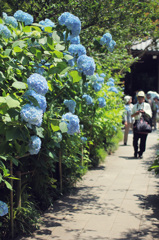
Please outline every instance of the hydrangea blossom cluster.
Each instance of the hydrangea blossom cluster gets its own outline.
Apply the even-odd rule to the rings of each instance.
[[[94,90],[97,92],[101,90],[102,86],[102,85],[98,83],[94,83],[93,86]]]
[[[8,207],[6,203],[2,201],[0,201],[0,216],[4,216],[4,215],[8,214]]]
[[[30,96],[34,97],[37,101],[39,105],[39,106],[43,111],[44,113],[46,110],[47,105],[46,98],[42,95],[38,94],[33,90],[29,90],[25,92],[24,97],[28,98],[28,96]],[[31,104],[32,105],[33,105],[32,101]],[[30,99],[29,99],[30,101],[32,100]]]
[[[66,100],[65,98],[64,103],[68,108],[69,110],[69,112],[74,113],[75,112],[76,102],[73,100]]]
[[[86,55],[81,55],[77,60],[77,64],[79,71],[83,72],[83,74],[88,75],[90,76],[94,74],[95,68],[95,63],[93,58],[89,57]]]
[[[115,85],[114,82],[110,81],[106,83],[106,85],[111,87]]]
[[[106,45],[109,51],[112,52],[113,52],[114,48],[116,44],[117,43],[113,40],[112,39],[112,35],[109,33],[105,33],[100,40],[100,44],[102,45]]]
[[[92,97],[86,94],[85,94],[81,97],[86,100],[86,104],[89,105],[93,104],[93,101]]]
[[[68,12],[64,12],[58,19],[60,25],[64,25],[68,28],[67,29],[71,31],[73,37],[75,37],[79,35],[81,30],[81,23],[79,19],[79,18]]]
[[[113,82],[116,81],[112,78],[109,78],[108,80],[109,82]]]
[[[33,137],[32,135],[29,143],[29,150],[28,150],[31,155],[34,155],[39,153],[41,146],[41,139],[37,136],[34,135]]]
[[[107,90],[115,93],[118,93],[118,91],[116,87],[111,87]]]
[[[44,95],[47,93],[48,89],[48,85],[46,79],[42,76],[39,74],[35,73],[31,75],[27,80],[28,88],[31,90],[33,90],[39,94]]]
[[[2,15],[4,20],[6,24],[11,24],[15,29],[18,25],[18,22],[17,21],[14,17],[10,16],[7,16],[7,14],[3,12]]]
[[[107,76],[103,73],[101,73],[100,76],[104,78]]]
[[[63,115],[62,116],[62,122],[65,122],[67,125],[67,133],[71,135],[74,135],[74,133],[78,133],[80,128],[79,124],[79,120],[78,116],[73,114],[70,112],[68,113],[67,113]]]
[[[40,127],[42,123],[43,111],[43,110],[38,107],[36,107],[30,104],[25,104],[21,109],[20,114],[21,118],[26,122],[27,122],[27,126],[31,128],[32,128],[32,124],[33,125]]]
[[[80,44],[80,36],[77,36],[75,37],[71,35],[70,34],[69,32],[67,39],[68,42],[69,40],[71,44]],[[63,32],[64,40],[65,42],[66,40],[66,31]]]
[[[7,39],[11,37],[11,33],[9,29],[8,30],[7,26],[5,26],[2,24],[0,24],[0,36],[1,34],[3,38],[7,38]]]
[[[24,22],[25,25],[31,25],[33,22],[34,21],[33,16],[29,15],[31,14],[26,13],[21,10],[19,10],[14,13],[14,17],[19,21]]]
[[[39,24],[43,25],[45,27],[41,27],[41,28],[44,32],[44,28],[47,27],[54,27],[55,25],[56,24],[49,19],[47,17],[46,19],[39,22]]]
[[[98,99],[99,103],[99,107],[102,108],[106,106],[106,103],[105,98],[101,97],[99,98]]]
[[[88,142],[87,141],[87,138],[85,137],[81,137],[81,141],[84,143]]]
[[[78,56],[78,57],[82,55],[86,55],[86,50],[84,46],[80,44],[71,44],[69,47],[68,51],[74,56]]]

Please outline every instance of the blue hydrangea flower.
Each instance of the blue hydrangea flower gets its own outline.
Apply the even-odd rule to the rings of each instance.
[[[64,12],[58,19],[60,25],[65,25],[66,19],[72,15],[72,14],[68,12]]]
[[[68,13],[70,12],[66,12],[62,14],[58,19],[60,25],[65,25],[71,32],[73,37],[75,37],[79,35],[81,30],[81,23],[78,17],[74,16],[75,15]]]
[[[103,73],[101,73],[100,76],[104,78],[107,76]]]
[[[33,137],[32,135],[29,143],[29,150],[28,150],[31,155],[34,155],[39,153],[41,146],[41,139],[37,136],[34,135]]]
[[[87,138],[85,137],[81,137],[81,141],[84,143],[88,142],[87,141]]]
[[[70,34],[70,39],[69,39],[72,45],[73,44],[80,44],[80,36],[75,36],[75,37],[71,35]]]
[[[68,51],[74,56],[78,56],[78,57],[82,55],[86,55],[86,50],[84,46],[80,44],[71,44],[69,47]]]
[[[69,32],[67,39],[68,42],[69,40],[71,44],[80,44],[80,36],[77,36],[75,37],[71,35],[70,34]],[[63,32],[64,40],[65,42],[66,40],[66,31]]]
[[[113,39],[108,45],[108,47],[107,47],[110,52],[113,52],[114,48],[116,44],[116,43]]]
[[[55,25],[56,24],[49,19],[47,17],[46,19],[39,22],[39,24],[43,25],[45,27],[41,27],[41,28],[44,32],[44,28],[47,27],[54,27]]]
[[[97,77],[97,81],[98,83],[103,84],[104,82],[104,78],[102,77]]]
[[[18,24],[17,20],[13,17],[11,16],[7,16],[7,14],[3,12],[2,15],[4,20],[6,24],[10,24],[15,28],[17,28]]]
[[[0,201],[0,216],[4,216],[4,215],[8,214],[8,207],[6,203],[2,201]]]
[[[115,85],[114,82],[110,81],[111,82],[107,82],[106,85],[109,86],[114,86]]]
[[[98,99],[99,103],[99,107],[102,108],[106,106],[106,103],[105,98],[101,97],[99,98]]]
[[[102,85],[98,83],[94,83],[93,86],[93,87],[96,92],[100,91],[100,90],[102,87]]]
[[[28,123],[28,127],[32,128],[31,124],[32,125],[34,125],[40,127],[42,123],[43,114],[43,110],[38,107],[33,106],[30,104],[26,104],[21,108],[20,115],[22,119],[23,120]]]
[[[112,39],[112,35],[109,33],[105,33],[100,40],[100,44],[103,45],[105,45],[106,43],[107,47]]]
[[[93,100],[91,96],[86,94],[85,94],[81,97],[86,100],[86,104],[89,105],[93,104]]]
[[[57,142],[61,142],[62,140],[62,134],[60,132],[56,132],[55,134]]]
[[[14,16],[17,20],[25,23],[25,25],[31,25],[33,22],[34,21],[33,16],[29,15],[31,14],[26,13],[21,10],[19,10],[15,12],[14,15]]]
[[[73,100],[64,100],[64,103],[68,108],[71,113],[74,113],[75,112],[76,102]]]
[[[107,90],[115,93],[118,93],[118,91],[116,87],[111,87]]]
[[[112,78],[109,78],[108,80],[109,82],[113,82],[116,81]]]
[[[25,92],[24,97],[28,98],[26,97],[30,96],[34,97],[37,101],[39,105],[39,106],[43,111],[44,113],[46,111],[47,103],[46,102],[46,98],[43,96],[39,94],[38,94],[33,90],[29,90]],[[31,104],[32,105],[33,105],[32,101]],[[30,98],[29,100],[31,101]]]
[[[0,36],[1,34],[3,38],[7,38],[7,39],[11,37],[11,33],[9,29],[8,30],[7,26],[5,26],[2,24],[0,24]]]
[[[68,130],[67,133],[71,135],[74,135],[74,133],[78,133],[79,131],[80,126],[79,125],[79,119],[77,115],[73,115],[73,114],[69,112],[70,113],[67,113],[63,115],[62,116],[62,122],[65,122],[67,125]]]
[[[81,55],[77,60],[77,65],[80,71],[82,72],[86,75],[90,75],[90,76],[94,74],[95,68],[95,63],[93,59],[94,58],[89,57],[85,55]]]
[[[29,90],[33,90],[39,94],[44,95],[47,93],[48,89],[48,85],[46,80],[45,77],[42,76],[42,75],[35,73],[31,75],[27,80],[27,82]]]

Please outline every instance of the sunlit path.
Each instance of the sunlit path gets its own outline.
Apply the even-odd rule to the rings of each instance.
[[[158,191],[159,180],[152,172],[148,172],[147,169],[154,157],[156,149],[158,136],[157,132],[149,134],[147,142],[147,150],[144,155],[143,159],[133,159],[132,136],[131,132],[129,135],[128,146],[123,146],[121,142],[119,149],[114,154],[107,157],[106,162],[95,170],[89,171],[84,177],[82,181],[78,183],[77,188],[73,189],[72,194],[64,197],[55,203],[53,208],[48,210],[44,215],[43,219],[43,223],[40,229],[31,237],[26,238],[24,237],[20,240],[28,240],[32,239],[39,240],[48,240],[52,239],[59,240],[104,240],[109,239],[114,240],[120,239],[124,240],[137,239],[147,240],[155,239],[159,239],[159,211],[158,204],[159,200]]]

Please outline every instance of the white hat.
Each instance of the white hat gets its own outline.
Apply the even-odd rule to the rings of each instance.
[[[137,95],[137,97],[144,97],[145,99],[145,93],[143,91],[139,91]]]
[[[128,96],[128,95],[124,97],[124,101],[127,103],[130,101],[131,97],[132,96]]]

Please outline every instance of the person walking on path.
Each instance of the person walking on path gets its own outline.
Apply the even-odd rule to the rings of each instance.
[[[131,116],[135,118],[135,121],[134,126],[136,125],[137,121],[138,120],[139,120],[142,115],[143,114],[147,115],[151,118],[152,117],[152,113],[151,109],[150,104],[145,102],[145,93],[143,91],[139,91],[137,97],[138,102],[135,104],[132,110],[132,114]],[[134,131],[133,132],[133,141],[134,153],[134,157],[137,158],[139,153],[139,158],[143,158],[142,157],[144,151],[145,153],[146,145],[147,134],[138,133]],[[140,149],[138,152],[138,141],[140,138]]]
[[[124,122],[125,127],[124,136],[124,145],[127,145],[128,135],[130,127],[131,127],[132,121],[131,113],[132,111],[131,96],[125,96],[124,99],[125,103],[125,107]]]

